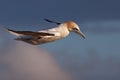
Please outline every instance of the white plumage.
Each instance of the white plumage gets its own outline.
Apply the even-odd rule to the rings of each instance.
[[[54,41],[65,37],[68,36],[71,31],[75,32],[79,34],[84,38],[85,38],[84,34],[83,34],[78,26],[75,22],[71,21],[70,21],[63,23],[59,23],[59,24],[55,22],[51,21],[53,23],[55,23],[59,26],[50,29],[37,31],[38,32],[28,31],[17,31],[9,29],[7,30],[12,34],[17,36],[17,38],[15,40],[23,41],[31,44],[36,45],[45,43]],[[50,21],[51,20],[47,21],[50,22]]]

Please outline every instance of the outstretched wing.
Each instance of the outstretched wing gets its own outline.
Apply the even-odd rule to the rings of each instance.
[[[53,21],[48,19],[43,19],[46,21],[52,23],[56,23],[54,24],[60,25],[61,23]]]
[[[19,36],[20,35],[24,35],[22,36],[26,35],[33,36],[33,37],[46,36],[54,36],[54,34],[45,32],[39,32],[27,31],[17,31],[9,29],[7,29],[9,32],[15,35]]]

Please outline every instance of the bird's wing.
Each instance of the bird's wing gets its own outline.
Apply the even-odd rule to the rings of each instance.
[[[9,29],[8,30],[9,32],[15,35],[20,36],[25,36],[26,35],[35,37],[44,36],[55,36],[55,34],[46,32],[39,32],[27,31],[17,31]]]
[[[48,19],[43,19],[46,21],[52,23],[56,23],[54,24],[60,25],[61,23],[53,21]]]

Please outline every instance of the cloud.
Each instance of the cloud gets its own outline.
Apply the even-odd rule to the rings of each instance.
[[[70,80],[67,78],[69,78],[67,74],[62,70],[61,69],[58,65],[54,59],[51,54],[41,49],[36,46],[32,46],[28,44],[25,44],[21,42],[19,43],[18,41],[18,44],[9,46],[8,49],[6,46],[6,49],[1,52],[0,53],[0,80]]]

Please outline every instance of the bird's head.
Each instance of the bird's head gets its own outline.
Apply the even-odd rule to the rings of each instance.
[[[85,36],[81,31],[79,27],[75,22],[69,21],[67,22],[66,23],[67,27],[69,31],[74,32],[78,34],[84,38],[85,40]]]

